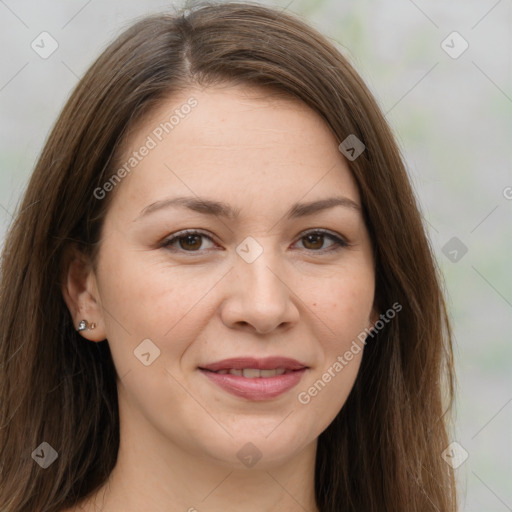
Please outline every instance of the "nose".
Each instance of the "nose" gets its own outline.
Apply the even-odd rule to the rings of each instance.
[[[222,304],[221,311],[221,317],[224,324],[230,328],[251,331],[260,334],[267,334],[277,329],[284,330],[289,329],[299,321],[299,310],[297,306],[298,297],[294,292],[289,273],[284,272],[283,268],[275,259],[268,256],[270,251],[265,250],[255,261],[249,263],[237,256],[234,269],[229,274],[229,278],[225,284],[226,288],[226,297]]]

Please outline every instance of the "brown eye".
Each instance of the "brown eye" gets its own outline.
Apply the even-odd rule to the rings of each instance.
[[[303,235],[300,239],[302,242],[305,249],[316,252],[329,251],[339,249],[350,245],[342,239],[328,232],[324,232],[323,230],[317,230]],[[330,239],[333,243],[327,247],[323,247],[324,243],[326,239]]]
[[[162,246],[164,248],[175,251],[190,252],[199,252],[209,247],[202,247],[206,241],[210,241],[213,247],[213,240],[207,235],[201,232],[192,231],[188,232],[186,231],[177,234],[163,241]]]
[[[202,244],[201,235],[186,235],[178,238],[180,248],[187,250],[198,250]]]
[[[305,242],[304,241],[304,246],[308,249],[321,249],[324,241],[324,235],[322,234],[310,234],[303,237],[302,238]]]

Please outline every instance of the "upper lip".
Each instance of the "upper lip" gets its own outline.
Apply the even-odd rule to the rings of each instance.
[[[214,371],[236,369],[254,369],[267,370],[280,368],[288,370],[298,370],[306,368],[308,366],[294,359],[285,357],[274,356],[272,357],[261,358],[247,357],[239,357],[226,359],[202,366],[199,368]]]

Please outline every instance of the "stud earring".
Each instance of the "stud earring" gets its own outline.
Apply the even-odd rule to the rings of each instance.
[[[89,324],[86,320],[82,320],[79,324],[77,330],[79,333],[88,329],[91,330],[95,329],[96,325],[97,324],[93,323]]]

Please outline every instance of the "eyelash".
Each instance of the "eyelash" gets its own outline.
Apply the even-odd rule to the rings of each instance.
[[[324,229],[314,229],[309,231],[303,232],[299,238],[299,240],[309,235],[323,235],[335,242],[335,245],[330,248],[317,250],[309,249],[305,249],[306,251],[316,253],[325,253],[338,251],[349,246],[350,244],[341,238],[335,235],[331,232]],[[162,242],[161,247],[176,252],[182,252],[194,254],[202,254],[204,250],[189,251],[179,248],[175,248],[171,247],[172,244],[191,235],[196,235],[204,237],[215,243],[211,237],[202,231],[189,229],[191,230],[185,230],[177,233],[170,238],[166,239]]]

